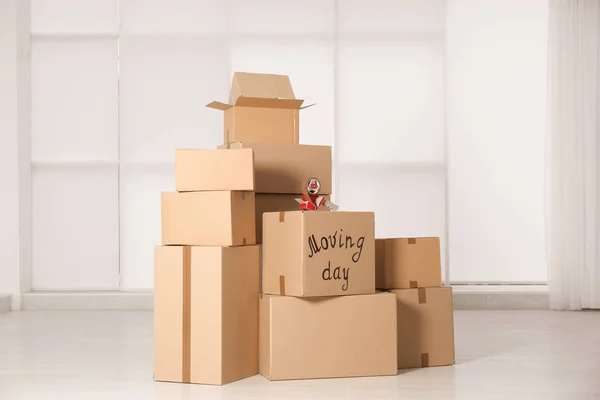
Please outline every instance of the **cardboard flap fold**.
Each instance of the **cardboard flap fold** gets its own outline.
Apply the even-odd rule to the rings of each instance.
[[[306,105],[299,108],[301,110],[311,107],[317,104],[315,103],[311,103],[313,104]]]
[[[284,75],[240,72],[235,72],[233,77],[230,96],[230,101],[232,104],[236,102],[238,98],[242,97],[270,98],[273,99],[295,99],[295,97],[289,77]]]
[[[224,111],[234,106],[232,106],[232,105],[216,101],[214,101],[206,105],[206,107],[220,110]]]

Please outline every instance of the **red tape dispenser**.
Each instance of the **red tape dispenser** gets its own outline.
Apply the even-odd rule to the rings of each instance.
[[[301,210],[309,210],[314,211],[318,209],[319,207],[324,206],[328,208],[332,211],[336,211],[339,207],[335,204],[325,199],[325,197],[319,195],[320,190],[321,186],[319,180],[313,177],[307,180],[305,187],[303,189],[303,194],[301,199],[297,198],[296,200],[300,205]]]

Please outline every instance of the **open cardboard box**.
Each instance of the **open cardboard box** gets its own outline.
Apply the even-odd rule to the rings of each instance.
[[[243,142],[289,143],[294,144],[299,144],[299,111],[312,105],[303,106],[304,100],[296,99],[288,76],[284,75],[235,72],[234,74],[228,103],[213,101],[205,106],[224,111],[224,143]]]

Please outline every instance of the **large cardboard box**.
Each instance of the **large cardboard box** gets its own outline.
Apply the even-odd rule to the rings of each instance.
[[[397,298],[398,344],[398,369],[451,365],[455,363],[454,335],[453,319],[452,294],[452,287],[439,287],[433,288],[403,289],[391,291]]]
[[[262,287],[263,293],[304,297],[375,293],[374,220],[374,212],[338,212],[290,211],[290,212],[263,213]]]
[[[258,246],[218,247],[199,247],[165,246],[155,248],[154,310],[154,379],[158,381],[181,382],[220,385],[258,374],[258,325],[259,251]]]
[[[376,239],[376,286],[380,289],[393,289],[442,286],[441,275],[440,240],[436,237],[426,237],[424,238],[408,238]]]
[[[385,375],[397,375],[396,345],[396,314],[395,297],[389,293],[305,299],[286,296],[261,295],[259,311],[259,369],[261,374],[270,380],[347,377]]]
[[[301,145],[237,142],[219,146],[219,148],[242,149],[250,149],[254,150],[255,174],[255,193],[291,194],[302,194],[308,178],[315,177],[321,182],[320,195],[332,194],[332,155],[330,146],[310,145]]]
[[[256,243],[262,243],[262,223],[263,213],[268,212],[295,211],[300,209],[300,204],[295,200],[302,197],[301,195],[293,194],[263,194],[255,193],[256,217]],[[316,211],[331,211],[326,207],[321,207]],[[326,195],[325,197],[328,201],[331,196]]]
[[[235,72],[233,79],[230,94],[229,103],[213,101],[206,106],[224,111],[224,143],[241,141],[298,144],[299,140],[299,110],[307,107],[302,107],[303,100],[296,99],[288,76],[281,75]]]
[[[162,245],[217,245],[222,246],[255,244],[255,201],[253,192],[233,191],[210,191],[206,192],[163,192],[161,197],[162,219]]]
[[[183,149],[177,149],[175,159],[176,190],[180,192],[185,191],[217,191],[221,190],[254,191],[254,172],[253,149],[219,150]]]

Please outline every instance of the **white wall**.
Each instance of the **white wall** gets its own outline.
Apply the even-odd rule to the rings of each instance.
[[[547,6],[547,0],[448,0],[447,14],[448,158],[450,253],[450,277],[452,281],[507,282],[539,282],[547,280],[544,241],[544,163]]]

